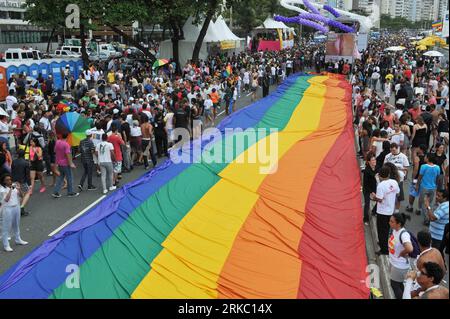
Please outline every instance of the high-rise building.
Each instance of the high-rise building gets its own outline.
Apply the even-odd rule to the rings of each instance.
[[[448,10],[448,0],[439,0],[438,18],[438,20],[442,20],[444,19],[446,14]]]
[[[353,0],[339,0],[339,1],[338,5],[340,6],[339,8],[346,11],[349,11],[353,9]]]
[[[420,18],[415,21],[423,20],[427,20],[427,21],[431,20],[435,21],[436,20],[438,16],[438,12],[439,0],[422,0],[422,4],[420,10],[419,17]]]
[[[401,17],[406,18],[411,21],[424,21],[437,20],[442,19],[446,11],[448,5],[446,0],[381,0],[381,14],[389,14],[392,18]]]
[[[9,48],[28,46],[36,47],[40,49],[45,48],[51,32],[43,28],[32,25],[25,21],[24,20],[25,11],[22,7],[26,0],[0,0],[0,51],[3,51]]]
[[[423,3],[427,0],[413,0],[409,3],[409,7],[407,8],[408,12],[408,15],[405,17],[409,19],[408,20],[416,22],[416,21],[420,21],[422,17],[422,6],[425,4]]]
[[[389,11],[391,0],[381,0],[380,7],[380,13],[384,15],[389,15]]]
[[[363,11],[367,14],[371,14],[372,12],[372,8],[373,4],[377,1],[373,0],[359,0],[358,9]]]

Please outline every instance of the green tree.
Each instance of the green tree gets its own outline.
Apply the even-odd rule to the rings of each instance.
[[[205,0],[207,1],[202,1],[205,18],[201,29],[193,50],[192,61],[197,63],[199,59],[199,55],[203,42],[212,19],[219,9],[220,5],[220,0]]]
[[[25,15],[27,20],[36,25],[52,29],[52,33],[65,27],[65,22],[66,14],[65,10],[68,4],[77,4],[80,9],[80,28],[79,30],[82,49],[82,57],[85,65],[89,63],[86,48],[86,30],[96,30],[100,25],[106,25],[140,49],[151,59],[155,61],[155,57],[145,48],[138,43],[131,37],[120,30],[119,26],[124,25],[128,25],[139,19],[144,20],[148,18],[150,12],[156,8],[149,5],[152,1],[140,0],[129,0],[125,1],[105,0],[98,0],[94,1],[84,0],[26,0],[24,7],[26,11]]]
[[[59,13],[65,12],[66,2],[61,0],[26,0],[22,7],[26,9],[25,14],[25,20],[30,22],[38,26],[46,28],[52,31],[48,40],[46,52],[48,53],[50,48],[50,44],[55,32],[65,27],[65,14],[54,14]]]
[[[278,0],[236,0],[231,2],[230,6],[233,6],[233,19],[236,25],[242,28],[243,31],[248,34],[255,28],[262,24],[268,16],[280,15],[287,16],[294,16],[298,14],[281,6]]]

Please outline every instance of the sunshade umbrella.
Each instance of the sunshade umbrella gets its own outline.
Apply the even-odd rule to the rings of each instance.
[[[445,46],[446,44],[445,40],[437,36],[430,36],[419,41],[418,44],[421,45],[425,45],[429,47],[433,46],[437,44],[440,44],[441,46]]]
[[[390,47],[384,50],[387,51],[401,51],[406,49],[405,47],[401,46],[393,46],[395,47]]]
[[[427,50],[427,46],[425,45],[419,45],[417,48],[417,50],[423,51]]]
[[[154,69],[165,65],[169,63],[169,60],[165,59],[158,59],[153,65],[153,67]]]
[[[72,146],[78,146],[82,139],[86,138],[86,132],[90,127],[89,122],[78,113],[74,112],[69,112],[64,114],[60,117],[56,123],[56,132],[59,138],[64,134],[68,134],[68,143]]]
[[[423,54],[426,56],[433,57],[442,57],[445,55],[437,51],[429,51]]]

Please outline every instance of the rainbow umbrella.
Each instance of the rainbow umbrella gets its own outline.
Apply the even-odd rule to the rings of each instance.
[[[158,59],[153,65],[153,69],[155,69],[165,65],[169,63],[169,60],[165,59]]]
[[[89,122],[78,113],[74,112],[68,112],[61,116],[58,120],[56,124],[56,132],[59,138],[64,134],[68,134],[68,143],[72,146],[77,146],[81,143],[79,142],[86,137],[86,132],[90,127]]]

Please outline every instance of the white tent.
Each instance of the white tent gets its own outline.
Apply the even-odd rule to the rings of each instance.
[[[219,45],[225,42],[234,42],[239,45],[234,45],[234,50],[238,52],[240,51],[240,41],[243,40],[234,35],[233,33],[226,24],[222,17],[221,17],[215,22],[211,21],[202,45],[199,56],[199,59],[205,60],[208,56],[208,45],[215,43]],[[182,66],[189,60],[191,59],[194,48],[202,27],[202,23],[197,25],[193,24],[193,19],[191,16],[183,26],[184,40],[179,40],[179,60]],[[169,59],[173,57],[173,45],[171,40],[166,40],[161,43],[160,48],[160,58],[165,58]]]
[[[286,30],[287,29],[292,29],[282,22],[275,21],[273,18],[269,17],[262,23],[264,24],[256,28],[259,29],[282,29]]]
[[[219,16],[216,21],[215,23],[215,27],[218,32],[225,38],[225,41],[232,41],[230,40],[239,41],[244,40],[244,39],[237,37],[230,29],[222,16]]]

